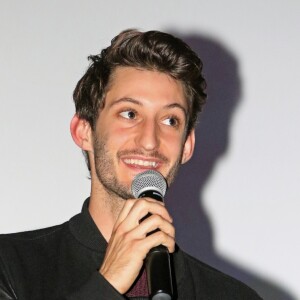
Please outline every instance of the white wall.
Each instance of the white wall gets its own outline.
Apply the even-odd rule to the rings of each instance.
[[[299,219],[300,173],[300,147],[299,132],[300,122],[299,55],[300,51],[299,24],[300,2],[295,0],[279,1],[177,1],[169,0],[159,1],[16,1],[2,0],[0,4],[0,134],[1,138],[0,163],[0,232],[4,233],[44,227],[63,222],[79,211],[83,200],[89,194],[89,181],[81,153],[73,144],[69,132],[69,121],[73,114],[72,92],[76,83],[87,67],[87,55],[98,53],[102,47],[107,46],[111,38],[123,29],[135,27],[143,30],[156,29],[174,32],[184,38],[192,36],[201,43],[215,44],[233,57],[238,69],[240,95],[228,126],[228,146],[218,158],[202,191],[200,200],[208,217],[208,223],[213,232],[212,247],[220,267],[246,281],[268,299],[300,299],[299,275],[300,263]],[[182,237],[183,247],[193,250],[193,242],[188,243]],[[214,66],[212,78],[218,78],[218,67]],[[178,221],[181,237],[186,229]],[[224,82],[230,81],[230,74],[225,75]]]

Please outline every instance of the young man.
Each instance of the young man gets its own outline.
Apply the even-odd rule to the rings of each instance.
[[[152,31],[143,33],[133,30],[123,32],[113,39],[111,45],[96,56],[89,56],[92,62],[86,73],[78,83],[74,93],[76,113],[71,122],[71,134],[76,144],[84,151],[91,176],[91,195],[85,202],[81,213],[62,225],[35,231],[1,236],[0,241],[0,299],[72,299],[77,300],[110,299],[148,299],[149,295],[144,261],[150,249],[160,245],[165,246],[171,254],[174,291],[173,299],[260,299],[256,293],[243,284],[194,259],[175,246],[175,230],[170,216],[163,203],[150,198],[133,199],[130,185],[137,174],[149,169],[161,172],[170,187],[180,166],[192,157],[195,141],[194,128],[197,115],[206,101],[205,82],[201,74],[202,63],[195,53],[182,41],[168,34]]]

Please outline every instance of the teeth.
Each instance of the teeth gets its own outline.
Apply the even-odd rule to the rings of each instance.
[[[125,163],[133,165],[136,165],[148,167],[156,167],[157,165],[157,163],[156,162],[146,161],[135,159],[124,159]]]

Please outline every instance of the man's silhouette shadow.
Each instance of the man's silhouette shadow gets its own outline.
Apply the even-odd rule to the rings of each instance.
[[[199,123],[196,133],[196,147],[193,157],[189,163],[182,167],[177,177],[176,182],[167,194],[166,201],[169,210],[175,221],[176,231],[176,240],[183,249],[200,260],[244,282],[256,290],[265,300],[296,300],[287,291],[268,280],[246,270],[220,256],[214,249],[214,239],[211,225],[203,206],[203,193],[205,185],[210,177],[219,158],[226,153],[230,141],[229,130],[233,114],[241,99],[241,84],[238,72],[238,64],[235,58],[219,43],[211,39],[196,35],[182,37],[199,55],[204,63],[204,74],[208,84],[208,100],[203,112],[200,116]]]

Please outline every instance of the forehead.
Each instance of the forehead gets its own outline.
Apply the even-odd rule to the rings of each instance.
[[[111,75],[110,81],[106,95],[106,101],[111,101],[116,100],[119,98],[131,98],[146,102],[156,102],[162,104],[168,104],[171,102],[178,103],[187,109],[188,106],[186,100],[183,84],[179,81],[164,73],[158,71],[142,69],[138,69],[133,67],[117,67]]]

